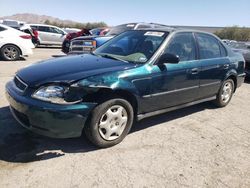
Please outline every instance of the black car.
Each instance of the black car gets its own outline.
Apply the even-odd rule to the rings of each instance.
[[[246,77],[250,78],[250,44],[246,42],[233,42],[229,43],[229,45],[235,53],[236,52],[240,53],[242,54],[244,58],[246,63],[245,66]]]

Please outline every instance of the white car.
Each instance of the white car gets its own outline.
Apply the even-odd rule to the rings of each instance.
[[[38,43],[41,45],[62,45],[63,42],[66,37],[67,32],[66,32],[62,29],[58,27],[50,25],[40,24],[26,24],[28,25],[33,29],[37,30],[38,32]]]
[[[32,48],[34,48],[34,46],[31,40],[31,36],[28,34],[15,29],[5,25],[1,24],[0,25],[0,53],[1,57],[5,60],[12,61],[16,60],[20,58],[20,56],[27,56],[32,54],[33,53]]]

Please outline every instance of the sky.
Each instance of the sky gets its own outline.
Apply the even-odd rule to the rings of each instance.
[[[233,26],[233,25],[250,27],[250,0],[103,0],[105,1],[97,0],[19,0],[0,0],[0,16],[7,16],[19,13],[32,13],[57,17],[61,19],[67,19],[79,22],[96,22],[103,21],[109,25],[113,26],[124,23],[135,22],[151,22],[169,25],[207,26]]]

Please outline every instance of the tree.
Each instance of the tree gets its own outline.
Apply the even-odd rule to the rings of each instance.
[[[51,25],[51,22],[49,20],[45,20],[44,23],[44,24]]]

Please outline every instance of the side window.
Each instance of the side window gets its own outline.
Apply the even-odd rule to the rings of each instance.
[[[196,36],[197,36],[197,40],[199,45],[200,59],[205,59],[216,58],[221,57],[221,54],[219,42],[217,39],[212,36],[207,34],[197,33]]]
[[[39,31],[44,32],[50,32],[49,29],[49,27],[43,26],[39,26],[38,29]]]
[[[6,30],[4,27],[0,27],[0,32]]]
[[[63,32],[58,29],[53,27],[49,27],[49,32],[58,34],[62,34]]]
[[[30,25],[31,28],[37,30],[38,30],[38,26],[34,25]]]
[[[165,53],[169,53],[174,54],[179,56],[181,62],[182,61],[186,61],[195,60],[196,58],[196,47],[193,35],[192,33],[177,33],[171,40],[166,49],[165,48]]]

